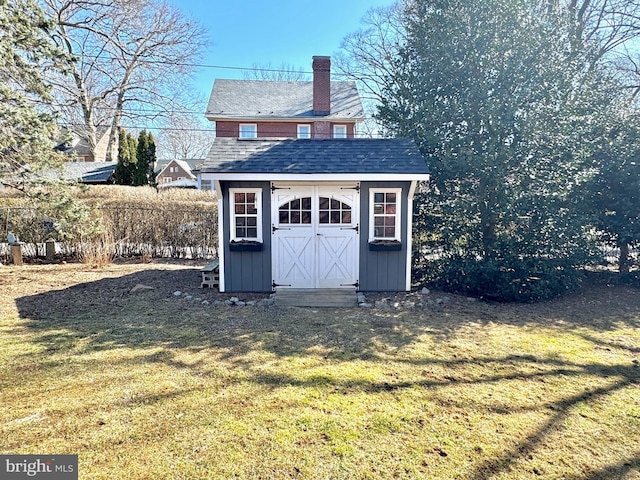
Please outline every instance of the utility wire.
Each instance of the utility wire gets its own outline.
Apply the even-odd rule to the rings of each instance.
[[[137,62],[142,63],[173,66],[199,68],[218,69],[240,71],[248,71],[274,73],[284,73],[296,75],[313,75],[314,71],[309,71],[277,68],[255,67],[245,67],[225,65],[220,65],[201,63],[184,63],[166,60],[152,60],[142,59],[138,58]],[[351,75],[347,73],[330,72],[332,77],[350,77]],[[86,54],[81,57],[82,58],[108,60],[103,57],[99,57]]]
[[[216,133],[216,129],[183,128],[171,127],[161,127],[139,126],[123,125],[122,128],[134,130],[146,130],[151,131],[155,130],[162,131],[193,132],[201,132]],[[274,138],[272,137],[281,138],[294,139],[297,137],[292,137],[292,131],[270,131],[268,137],[257,137],[260,138]],[[378,134],[360,133],[355,133],[353,138],[381,138]],[[61,127],[72,128],[86,128],[86,125],[82,124],[76,124],[69,123],[65,124],[60,124]],[[101,127],[106,128],[110,127],[110,125],[98,125],[94,126],[97,128]]]

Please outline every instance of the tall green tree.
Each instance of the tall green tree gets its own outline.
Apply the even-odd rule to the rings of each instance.
[[[52,140],[58,131],[49,106],[52,100],[50,87],[44,79],[45,69],[56,69],[60,71],[61,65],[67,60],[62,52],[49,40],[48,33],[53,25],[44,15],[37,2],[30,0],[0,0],[0,184],[10,185],[21,188],[20,175],[28,164],[31,172],[50,167],[56,161],[52,148]]]
[[[118,146],[118,160],[114,174],[116,184],[134,186],[137,167],[137,142],[135,138],[123,128],[119,129]]]
[[[616,245],[620,251],[618,266],[620,272],[628,272],[631,264],[630,247],[640,245],[640,120],[634,116],[626,116],[619,119],[619,124],[608,132],[602,143],[602,147],[594,156],[597,163],[596,173],[589,184],[583,206],[594,215],[594,224],[603,235],[607,243]]]
[[[470,268],[494,272],[486,277],[486,285],[475,285],[475,294],[494,287],[502,272],[514,289],[513,298],[539,297],[548,295],[537,283],[543,269],[551,275],[573,278],[574,268],[586,262],[590,250],[583,232],[585,220],[572,205],[572,191],[583,186],[589,176],[593,151],[617,94],[616,85],[596,60],[597,43],[575,42],[575,23],[565,11],[527,0],[416,0],[406,3],[404,41],[383,84],[383,99],[377,116],[394,135],[411,137],[416,141],[433,171],[432,189],[419,208],[428,232],[444,249],[446,257],[455,259],[463,267],[449,269],[447,282],[456,283]]]
[[[154,139],[152,134],[143,129],[138,136],[136,157],[137,158],[136,167],[134,178],[134,185],[151,185],[154,181],[154,167],[156,160],[156,148]]]

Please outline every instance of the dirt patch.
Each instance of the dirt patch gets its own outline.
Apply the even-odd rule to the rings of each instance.
[[[0,266],[0,311],[11,311],[15,309],[15,299],[36,294],[65,290],[64,301],[69,302],[69,295],[76,297],[75,305],[85,299],[96,306],[101,302],[114,303],[127,296],[134,295],[143,295],[152,300],[173,298],[176,292],[207,302],[223,301],[235,296],[244,301],[258,300],[269,297],[270,293],[221,293],[215,288],[200,288],[201,276],[200,270],[208,262],[187,260],[156,260],[151,262],[119,261],[99,268],[77,263],[55,264],[32,264],[19,267],[11,266]],[[536,318],[555,319],[569,321],[588,317],[605,328],[611,323],[621,320],[630,320],[640,308],[640,296],[635,288],[590,282],[581,290],[551,301],[528,304],[505,304],[484,302],[473,298],[436,291],[424,292],[420,289],[409,292],[380,292],[366,293],[366,301],[373,304],[384,302],[388,308],[405,310],[424,309],[471,317],[477,320],[493,321],[526,322]],[[56,295],[47,295],[47,302],[56,303]]]
[[[167,298],[177,291],[211,302],[228,299],[230,295],[211,288],[200,288],[201,280],[200,269],[209,262],[203,261],[179,260],[166,260],[143,263],[131,261],[119,261],[103,267],[95,268],[89,265],[74,263],[48,264],[32,264],[19,267],[13,266],[0,266],[0,310],[14,308],[13,299],[45,292],[73,289],[74,295],[95,301],[97,297],[110,303],[130,294]],[[269,293],[242,295],[248,299],[261,299],[269,296]],[[55,301],[55,297],[49,296],[48,301]]]

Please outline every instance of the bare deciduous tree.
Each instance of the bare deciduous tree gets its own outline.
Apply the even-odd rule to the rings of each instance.
[[[114,159],[117,151],[118,127],[123,123],[139,123],[163,116],[179,107],[182,92],[186,91],[185,82],[206,43],[205,30],[199,23],[187,20],[178,10],[161,0],[122,0],[114,2],[103,0],[42,0],[47,13],[57,24],[52,36],[57,44],[77,59],[72,68],[72,82],[62,78],[51,79],[55,84],[62,110],[68,122],[80,128],[86,136],[93,156],[96,145],[96,126],[111,126],[106,160]]]
[[[243,79],[248,80],[282,81],[309,81],[310,75],[301,68],[297,68],[287,64],[283,63],[278,67],[273,67],[270,62],[266,64],[260,64],[254,63],[251,69],[242,72]]]
[[[158,153],[158,158],[181,159],[202,159],[206,157],[213,143],[215,136],[214,131],[208,121],[202,116],[195,116],[191,114],[182,114],[178,112],[169,116],[164,123],[164,127],[157,137]]]

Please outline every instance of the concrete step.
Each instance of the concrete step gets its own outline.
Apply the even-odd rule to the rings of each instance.
[[[307,289],[277,288],[275,298],[275,304],[279,306],[321,307],[358,307],[357,299],[355,289],[348,288],[344,289]]]

